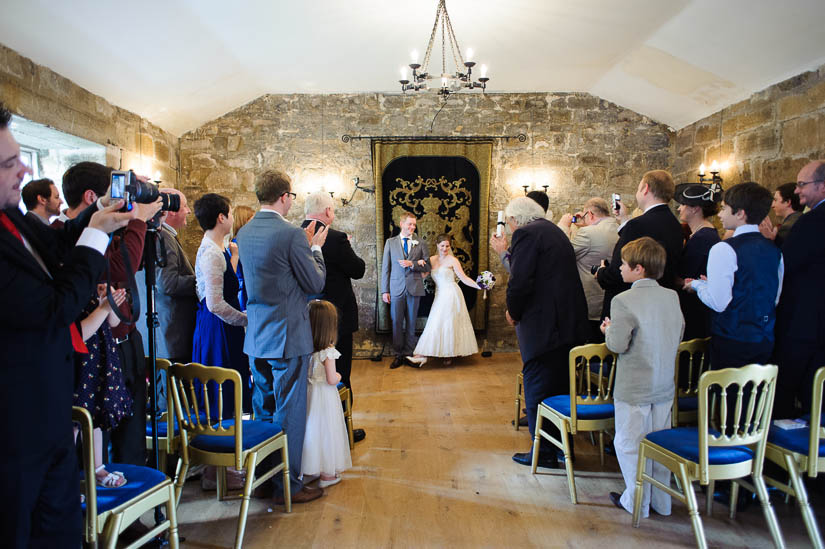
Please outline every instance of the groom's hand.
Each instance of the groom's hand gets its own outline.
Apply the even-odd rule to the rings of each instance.
[[[401,267],[408,268],[412,267],[413,265],[412,261],[403,259],[401,259],[397,261]]]
[[[383,293],[382,295],[382,299],[385,303],[390,304],[390,294],[388,293]]]

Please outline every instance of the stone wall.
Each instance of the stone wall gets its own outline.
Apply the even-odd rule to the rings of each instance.
[[[765,89],[740,102],[727,107],[678,131],[675,139],[674,174],[678,182],[696,181],[699,164],[704,163],[708,166],[715,160],[721,165],[727,164],[720,174],[724,180],[724,187],[746,181],[755,181],[772,189],[784,183],[795,181],[799,169],[810,160],[825,158],[825,65],[817,70],[806,72]]]
[[[49,126],[66,133],[84,138],[106,147],[106,164],[116,168],[133,169],[137,172],[152,176],[159,172],[164,185],[179,186],[178,138],[135,114],[116,106],[84,89],[68,79],[0,44],[0,98],[12,112],[32,121]]]
[[[608,199],[611,192],[620,192],[630,203],[641,175],[649,169],[669,169],[673,134],[666,127],[636,113],[587,94],[527,93],[523,94],[452,95],[443,107],[440,99],[431,95],[417,97],[394,94],[265,95],[180,137],[182,187],[191,202],[205,192],[219,192],[232,198],[235,204],[257,206],[253,190],[255,175],[275,166],[290,174],[299,197],[288,217],[295,222],[303,216],[303,197],[330,176],[337,182],[336,198],[351,196],[353,177],[372,182],[370,140],[341,141],[341,135],[465,136],[526,134],[527,141],[499,141],[493,149],[489,222],[494,226],[496,210],[502,210],[511,197],[524,193],[520,185],[547,186],[556,220],[564,212],[573,211],[594,194]],[[368,264],[366,277],[354,284],[359,305],[361,328],[356,337],[356,347],[362,355],[380,350],[382,341],[373,332],[378,280],[375,227],[375,196],[358,191],[347,207],[337,202],[335,227],[352,235],[353,247]],[[490,323],[485,348],[497,350],[516,349],[515,334],[503,319],[506,278],[497,257],[491,258],[491,269],[501,277],[491,296]],[[184,237],[186,250],[193,253],[201,239],[195,230]]]

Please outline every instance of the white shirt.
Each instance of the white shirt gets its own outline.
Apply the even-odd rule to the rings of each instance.
[[[732,289],[734,282],[734,275],[738,267],[736,253],[728,243],[723,241],[714,245],[710,250],[707,265],[707,280],[694,280],[690,286],[696,291],[699,298],[704,304],[715,311],[720,313],[724,311],[732,299]],[[782,288],[784,272],[784,261],[780,254],[780,260],[778,268],[778,286],[775,304],[778,303]],[[758,226],[753,224],[745,224],[735,229],[733,236],[737,236],[746,233],[759,232]]]
[[[667,206],[667,204],[665,203],[656,203],[646,208],[643,213],[646,213],[652,209],[659,206]],[[634,217],[630,217],[630,218],[620,224],[617,229],[617,232],[620,232],[627,222],[629,222]]]
[[[226,262],[223,249],[208,237],[204,236],[197,253],[195,266],[196,286],[197,295],[199,300],[206,299],[207,309],[226,323],[235,326],[247,326],[247,315],[228,304],[223,298],[224,276],[226,269]]]

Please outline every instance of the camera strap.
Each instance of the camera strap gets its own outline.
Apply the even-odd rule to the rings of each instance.
[[[106,267],[107,300],[115,314],[122,322],[128,325],[134,324],[138,319],[140,312],[140,300],[132,267],[128,254],[127,248],[121,240],[119,247],[121,253],[124,261],[125,270],[127,274],[126,287],[131,297],[131,318],[126,318],[114,301],[111,291],[112,284],[110,266],[107,260]],[[110,247],[112,244],[112,237],[110,237]]]

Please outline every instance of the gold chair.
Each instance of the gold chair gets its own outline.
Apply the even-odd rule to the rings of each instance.
[[[615,376],[615,363],[617,356],[606,348],[606,344],[591,344],[574,347],[569,354],[569,394],[555,396],[545,399],[538,407],[532,455],[532,473],[536,474],[541,436],[564,452],[569,489],[572,503],[577,504],[577,497],[569,441],[571,436],[575,436],[580,431],[599,431],[600,462],[604,467],[604,431],[613,427],[614,423],[613,387]],[[548,420],[560,430],[562,441],[557,440],[541,428],[544,420]]]
[[[171,366],[169,372],[169,385],[173,393],[174,406],[181,426],[181,456],[178,462],[175,485],[178,502],[184,484],[190,461],[218,467],[217,482],[218,500],[227,499],[226,466],[245,470],[246,475],[234,547],[240,549],[244,535],[250,498],[253,490],[279,472],[283,472],[285,512],[291,512],[291,502],[287,438],[280,425],[254,420],[243,420],[236,422],[235,418],[242,418],[242,388],[240,374],[235,370],[192,363],[184,365],[178,363]],[[282,462],[256,479],[256,467],[264,458],[280,449]],[[234,410],[228,411],[229,415],[224,415],[222,382],[231,381],[234,387]],[[216,393],[217,410],[210,410],[210,393]],[[199,409],[198,386],[200,382],[204,410]],[[209,382],[216,382],[216,386],[211,388]]]
[[[675,366],[675,387],[674,400],[672,410],[672,428],[681,425],[694,425],[698,420],[698,383],[700,376],[710,367],[708,350],[710,338],[699,338],[681,342],[677,351]],[[686,372],[680,368],[684,357],[687,368]]]
[[[138,547],[169,530],[169,546],[173,549],[178,547],[178,537],[174,488],[171,480],[158,470],[147,467],[124,464],[109,464],[110,468],[122,471],[128,483],[118,488],[98,488],[95,481],[93,430],[92,417],[86,409],[79,407],[72,407],[72,419],[79,424],[83,439],[83,463],[84,479],[81,483],[81,490],[85,497],[85,510],[83,543],[88,547],[98,547],[98,535],[102,546],[113,549],[117,546],[119,534],[146,512],[160,505],[166,505],[166,519],[126,547]]]
[[[517,373],[516,388],[515,407],[514,426],[515,430],[519,431],[519,423],[522,406],[524,399],[523,372]]]
[[[350,389],[341,382],[337,385],[339,396],[344,408],[344,414],[350,450],[352,450],[354,445],[354,439],[352,419],[352,398]]]
[[[158,372],[163,371],[167,372],[166,411],[157,419],[158,433],[158,449],[159,469],[165,472],[167,463],[167,456],[176,454],[180,443],[180,435],[174,411],[174,403],[168,381],[168,370],[171,365],[170,361],[159,357],[156,361],[156,368]],[[146,429],[146,449],[152,456],[153,444],[151,410],[147,414]],[[151,373],[151,361],[149,357],[145,357],[146,371]]]
[[[699,394],[698,427],[674,428],[650,433],[640,442],[633,517],[633,527],[639,527],[644,482],[648,482],[686,504],[690,515],[698,547],[705,549],[707,544],[692,481],[698,481],[707,487],[707,514],[710,515],[715,480],[731,480],[731,519],[735,513],[735,503],[740,483],[757,492],[776,547],[784,547],[781,531],[769,499],[762,471],[773,403],[778,367],[771,365],[753,365],[706,372],[699,378]],[[645,472],[646,459],[651,459],[663,465],[675,475],[681,490],[677,490],[656,480]],[[718,410],[710,406],[712,388],[719,393]],[[751,474],[756,488],[749,486],[743,479]],[[729,411],[728,394],[736,403]]]
[[[808,534],[814,547],[823,548],[823,542],[815,516],[812,512],[800,471],[806,472],[809,478],[815,478],[825,466],[825,430],[822,426],[822,411],[823,385],[825,381],[825,366],[816,371],[814,378],[812,406],[807,428],[783,429],[775,425],[771,426],[766,447],[766,458],[780,466],[788,472],[790,479],[788,485],[766,476],[765,481],[789,495],[797,498]]]

